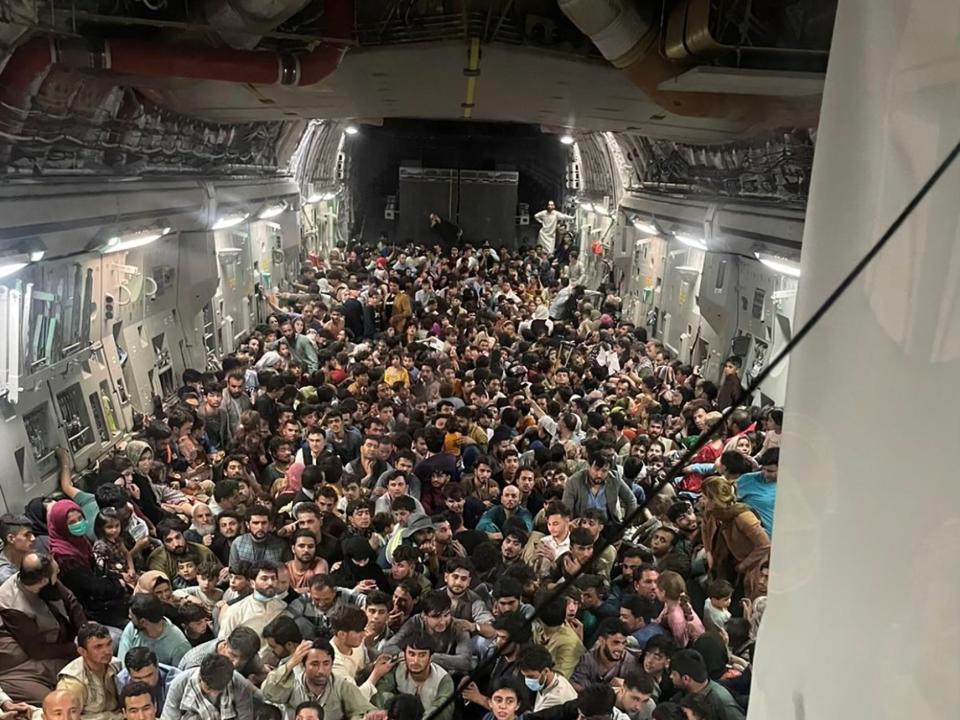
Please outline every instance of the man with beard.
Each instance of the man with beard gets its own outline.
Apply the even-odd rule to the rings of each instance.
[[[297,333],[294,329],[292,321],[288,319],[281,322],[279,330],[286,340],[295,359],[300,362],[309,373],[315,373],[319,368],[319,355],[317,345],[304,334]]]
[[[398,654],[412,637],[424,636],[431,642],[435,651],[432,660],[450,674],[461,675],[468,673],[474,668],[475,660],[469,634],[454,625],[450,597],[443,589],[430,592],[424,597],[421,604],[421,612],[409,618],[395,635],[386,642],[380,651],[387,655]]]
[[[235,511],[224,511],[217,515],[216,524],[216,532],[210,547],[213,552],[223,565],[229,565],[229,556],[232,543],[239,536],[241,527],[241,518]]]
[[[454,625],[460,630],[470,634],[477,633],[485,638],[494,638],[493,617],[483,600],[476,592],[470,589],[471,582],[475,572],[473,564],[468,558],[453,558],[446,563],[444,577],[445,585],[443,589],[450,599]]]
[[[622,679],[641,668],[637,658],[626,650],[626,638],[630,633],[623,623],[616,619],[611,618],[602,622],[598,631],[598,639],[593,650],[582,656],[571,677],[571,682],[577,690],[581,690],[588,685],[598,683],[610,684],[615,678]]]
[[[260,635],[267,624],[286,610],[288,605],[276,597],[278,590],[278,565],[268,561],[262,561],[255,566],[254,592],[241,600],[222,609],[220,617],[219,639],[226,639],[233,629],[240,626],[249,627]]]
[[[206,563],[220,564],[217,558],[210,549],[201,544],[188,542],[184,536],[186,525],[176,518],[161,521],[157,526],[157,535],[163,544],[151,553],[147,561],[148,569],[162,572],[169,578],[176,577],[178,569],[177,565],[178,559],[185,557],[189,552],[196,556],[198,565]]]
[[[55,687],[58,672],[77,655],[75,636],[87,618],[74,594],[58,581],[58,565],[51,557],[29,552],[23,559],[19,572],[6,580],[0,588],[0,681],[5,691],[15,700],[37,704]]]
[[[635,547],[628,547],[624,550],[621,565],[621,574],[612,580],[608,604],[615,608],[619,608],[624,597],[634,593],[634,578],[638,570],[644,563],[645,551]]]
[[[317,701],[323,708],[324,720],[361,720],[376,709],[363,695],[354,683],[348,679],[333,674],[334,651],[329,641],[324,638],[313,641],[304,641],[286,661],[268,675],[262,686],[262,691],[265,699],[286,709],[289,716],[304,702]]]
[[[322,575],[328,573],[328,562],[322,558],[316,557],[317,543],[315,535],[308,529],[297,529],[294,534],[292,540],[293,559],[286,563],[292,589],[300,593],[308,592],[310,580],[316,575]]]
[[[359,456],[345,465],[341,478],[341,482],[344,487],[351,482],[356,482],[363,488],[369,491],[375,487],[380,476],[389,469],[388,464],[380,459],[380,450],[381,436],[368,433],[359,448]]]
[[[245,389],[245,371],[241,368],[234,368],[227,373],[225,381],[226,385],[222,395],[223,400],[222,408],[226,416],[225,428],[227,437],[222,438],[223,444],[220,448],[225,448],[233,437],[236,431],[240,426],[240,417],[245,411],[253,409],[252,402]]]
[[[337,586],[329,575],[315,575],[310,582],[308,592],[304,593],[297,599],[290,603],[287,613],[294,619],[306,639],[331,635],[330,621],[329,616],[338,608],[346,605],[355,606],[363,606],[363,597],[359,592]]]
[[[379,707],[386,707],[392,698],[401,693],[418,696],[423,706],[424,716],[437,720],[452,720],[456,706],[453,701],[454,689],[454,682],[448,673],[433,661],[433,649],[431,641],[423,636],[417,636],[410,639],[404,648],[402,660],[399,665],[391,668],[376,684],[376,694],[372,700]]]
[[[504,536],[500,547],[501,561],[501,571],[517,563],[522,563],[522,557],[524,549],[529,539],[528,533],[516,527],[511,527]]]
[[[130,606],[130,620],[121,634],[117,656],[124,659],[128,651],[134,648],[145,647],[155,653],[159,662],[169,666],[176,666],[192,647],[181,629],[164,617],[164,608],[159,598],[152,594],[138,593],[133,596]]]
[[[489,539],[493,541],[501,540],[509,522],[514,519],[522,523],[528,532],[533,529],[533,519],[528,509],[520,505],[521,497],[520,490],[514,485],[508,485],[501,491],[501,502],[484,513],[477,525],[477,530],[486,533]]]
[[[259,506],[255,506],[249,509],[246,516],[247,533],[239,537],[232,543],[230,553],[230,566],[240,561],[250,562],[256,565],[265,561],[278,565],[284,563],[292,558],[290,549],[286,542],[272,533],[272,516],[269,510]]]

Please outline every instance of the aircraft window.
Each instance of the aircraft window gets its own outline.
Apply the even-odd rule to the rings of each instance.
[[[763,315],[765,295],[765,291],[760,288],[756,288],[754,294],[752,312],[753,319],[762,319]]]
[[[721,260],[718,265],[715,287],[716,290],[722,290],[724,285],[727,262],[726,260]]]

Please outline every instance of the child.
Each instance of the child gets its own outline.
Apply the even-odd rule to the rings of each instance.
[[[360,484],[356,481],[348,481],[344,488],[343,496],[338,501],[337,506],[337,510],[341,515],[345,514],[348,503],[361,498],[361,491]]]
[[[707,630],[722,630],[731,617],[730,606],[734,587],[727,581],[721,579],[712,581],[707,586],[708,600],[704,608],[704,625]]]
[[[184,556],[177,559],[177,575],[173,580],[173,586],[175,590],[188,588],[197,586],[197,556],[191,552],[187,552]]]
[[[223,597],[224,592],[216,587],[219,580],[220,568],[216,563],[207,562],[200,565],[196,571],[197,585],[176,590],[174,596],[189,600],[205,609],[208,614],[212,614],[217,604]]]
[[[205,608],[200,605],[192,603],[185,603],[180,609],[180,625],[192,648],[216,638],[210,623],[210,617]]]
[[[656,621],[671,633],[678,648],[685,648],[706,631],[703,624],[690,605],[684,580],[678,573],[671,571],[664,571],[657,580],[657,599],[664,604],[664,608]]]

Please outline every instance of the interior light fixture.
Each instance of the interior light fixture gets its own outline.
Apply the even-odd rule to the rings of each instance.
[[[355,135],[359,132],[359,128],[355,125],[351,124],[347,126],[344,130],[346,134],[351,135]]]
[[[632,221],[633,227],[639,231],[651,235],[659,235],[659,230],[656,225],[651,222],[645,221],[635,217]]]
[[[708,250],[708,246],[702,238],[698,238],[693,236],[681,233],[674,233],[674,237],[680,242],[691,247],[704,251]]]
[[[307,197],[306,202],[309,204],[317,203],[323,201],[328,201],[334,199],[337,194],[335,191],[328,191],[326,192],[316,192]]]
[[[4,278],[13,275],[28,266],[29,262],[23,261],[14,261],[0,264],[0,278]]]
[[[759,262],[774,271],[787,276],[795,278],[800,278],[800,268],[798,264],[787,259],[774,256],[755,253]]]
[[[221,230],[237,226],[244,222],[248,217],[250,213],[233,213],[219,218],[212,227],[213,230]]]
[[[560,142],[565,145],[573,145],[575,142],[575,138],[569,134],[565,134],[560,137]]]
[[[610,210],[606,206],[599,204],[594,204],[594,212],[602,216],[606,217],[611,215]]]
[[[286,202],[281,202],[276,204],[266,206],[258,215],[258,219],[268,219],[276,217],[283,213],[287,208]]]
[[[582,209],[587,212],[594,212],[595,210],[594,206],[588,202],[583,202],[579,204]]]
[[[45,250],[38,250],[30,252],[29,257],[30,262],[38,262],[42,260],[45,254]]]
[[[135,231],[112,237],[108,239],[106,244],[101,250],[101,254],[108,254],[133,249],[147,245],[156,241],[171,232],[171,227],[166,227],[162,228],[153,228]]]

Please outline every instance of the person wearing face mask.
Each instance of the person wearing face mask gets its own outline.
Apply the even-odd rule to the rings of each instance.
[[[55,687],[59,671],[78,655],[74,638],[86,619],[83,609],[74,594],[59,582],[57,563],[49,556],[29,552],[23,559],[19,571],[0,585],[0,685],[13,700],[37,704]]]
[[[223,609],[220,616],[219,638],[226,639],[235,628],[241,626],[249,627],[261,635],[265,626],[287,609],[287,604],[278,598],[278,566],[270,561],[263,561],[256,566],[253,593],[238,602]]]
[[[550,653],[545,647],[538,645],[530,645],[522,650],[517,661],[518,667],[527,688],[536,695],[532,711],[536,712],[565,703],[577,697],[577,692],[566,678],[554,671],[554,661]]]
[[[50,507],[48,514],[51,553],[59,565],[61,581],[80,601],[88,618],[114,629],[117,635],[127,621],[127,599],[126,590],[120,578],[99,573],[95,567],[92,546],[87,537],[89,525],[78,505],[71,500],[59,500]]]

